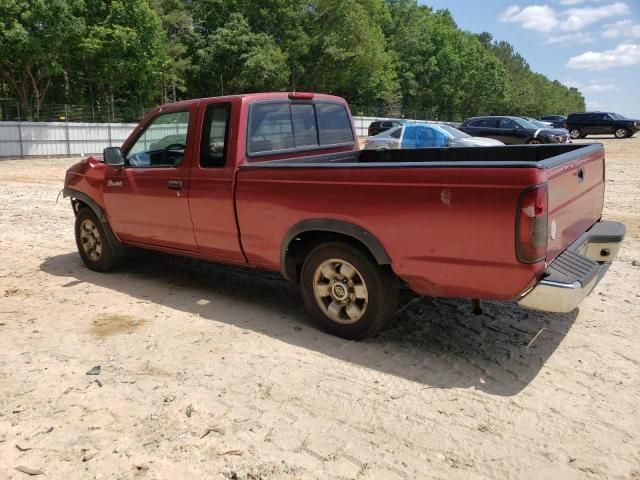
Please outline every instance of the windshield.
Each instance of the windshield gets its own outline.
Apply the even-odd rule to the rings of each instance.
[[[471,137],[471,136],[453,127],[446,125],[437,125],[441,128],[449,133],[455,137],[453,138],[466,138]]]
[[[610,113],[609,115],[615,120],[624,120],[627,118],[619,114],[615,113]]]
[[[521,127],[531,129],[536,129],[541,128],[529,121],[521,118],[518,118],[513,120],[521,126]]]

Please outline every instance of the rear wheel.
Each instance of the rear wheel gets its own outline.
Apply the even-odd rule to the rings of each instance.
[[[75,228],[75,234],[77,247],[82,260],[89,269],[101,272],[106,272],[117,266],[119,258],[116,251],[116,247],[112,246],[108,235],[104,227],[95,214],[90,208],[81,208],[76,215]]]
[[[354,246],[339,241],[318,245],[307,257],[303,266],[301,278],[301,286],[303,299],[308,310],[324,330],[332,334],[348,339],[361,339],[379,332],[388,325],[397,309],[398,301],[398,284],[395,276],[388,267],[378,265],[366,254]]]
[[[617,139],[627,138],[625,137],[630,136],[631,136],[629,132],[625,129],[623,128],[619,128],[615,130],[614,134]]]
[[[582,137],[583,136],[581,131],[579,129],[575,128],[570,130],[570,137],[573,139],[577,139]]]

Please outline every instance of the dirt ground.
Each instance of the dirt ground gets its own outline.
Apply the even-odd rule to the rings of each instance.
[[[484,315],[472,316],[469,302],[415,298],[402,308],[391,330],[365,342],[349,342],[320,333],[310,322],[297,291],[276,275],[142,252],[118,273],[98,274],[82,266],[73,238],[73,216],[67,200],[56,203],[66,168],[78,159],[0,160],[0,479],[28,478],[18,467],[36,468],[52,479],[118,478],[361,479],[604,479],[640,479],[640,267],[631,263],[640,259],[640,136],[624,140],[602,139],[608,155],[605,218],[626,222],[628,235],[620,254],[599,286],[577,311],[564,315],[526,311],[508,303],[488,302]],[[99,364],[100,375],[85,374]]]

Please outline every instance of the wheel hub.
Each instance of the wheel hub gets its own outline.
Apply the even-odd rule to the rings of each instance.
[[[330,259],[320,264],[316,270],[314,277],[314,293],[318,305],[328,317],[339,323],[348,324],[356,322],[362,318],[368,306],[368,292],[362,276],[358,270],[351,264],[341,259]]]
[[[85,219],[81,224],[80,233],[80,237],[83,249],[86,255],[93,261],[97,261],[100,259],[102,248],[100,234],[97,228],[91,220]]]
[[[334,283],[332,288],[333,292],[333,297],[337,300],[341,301],[347,298],[347,290],[343,284],[341,283]]]

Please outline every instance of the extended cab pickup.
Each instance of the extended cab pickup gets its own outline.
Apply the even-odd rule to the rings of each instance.
[[[557,312],[570,312],[592,291],[617,253],[625,231],[623,224],[601,220],[604,191],[604,152],[601,144],[576,144],[372,151],[360,149],[346,101],[335,96],[300,93],[263,93],[193,100],[166,105],[150,111],[121,147],[106,148],[102,159],[91,157],[72,166],[66,174],[64,194],[71,199],[76,218],[75,231],[79,255],[90,269],[106,272],[122,260],[125,245],[282,272],[284,277],[300,286],[305,305],[327,331],[348,338],[361,338],[381,330],[395,314],[401,280],[418,295],[509,300],[531,308]]]

